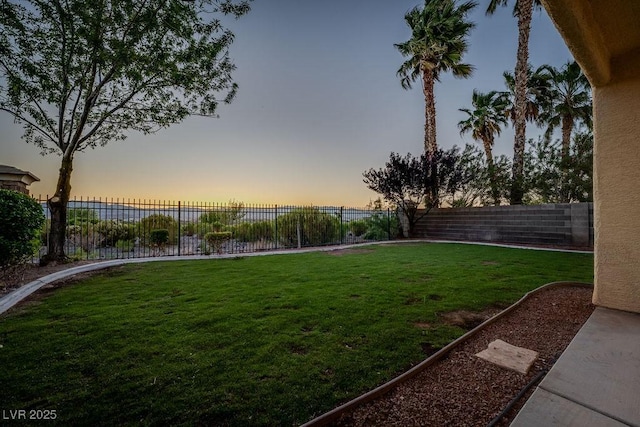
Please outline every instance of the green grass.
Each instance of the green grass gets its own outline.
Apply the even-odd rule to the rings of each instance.
[[[441,323],[439,314],[459,309],[474,310],[511,304],[528,291],[554,280],[592,281],[593,255],[587,255],[450,244],[405,244],[368,247],[366,251],[338,256],[320,252],[303,254],[217,260],[138,264],[115,269],[46,293],[0,318],[0,409],[56,409],[57,424],[108,425],[128,424],[284,425],[300,424],[385,382],[424,359],[423,346],[441,347],[466,331]],[[427,330],[415,327],[417,321],[433,325]]]

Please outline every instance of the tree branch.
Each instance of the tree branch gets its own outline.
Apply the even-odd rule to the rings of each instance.
[[[10,114],[15,117],[18,121],[24,122],[38,131],[41,135],[45,137],[52,142],[58,147],[57,141],[51,137],[51,135],[31,120],[21,115],[16,112],[0,106],[0,111],[4,111]]]

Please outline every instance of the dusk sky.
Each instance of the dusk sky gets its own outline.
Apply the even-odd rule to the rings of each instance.
[[[392,45],[407,40],[411,33],[404,20],[404,13],[421,2],[414,0],[254,0],[251,12],[230,25],[237,37],[230,50],[237,69],[233,75],[240,88],[234,103],[220,106],[218,119],[195,117],[149,136],[133,133],[126,139],[76,155],[72,180],[72,196],[212,202],[242,201],[246,203],[335,205],[362,207],[379,196],[362,183],[362,171],[383,167],[391,151],[419,155],[423,149],[424,103],[419,81],[411,91],[403,90],[396,72],[404,59]],[[470,106],[472,91],[504,90],[502,73],[515,67],[517,42],[517,21],[512,15],[512,6],[500,9],[492,16],[484,16],[488,0],[481,0],[469,18],[477,24],[470,37],[470,48],[463,60],[476,66],[472,78],[462,81],[445,74],[436,86],[438,146],[445,148],[474,142],[469,133],[461,137],[456,124],[465,117],[458,109]],[[54,193],[60,160],[57,155],[40,156],[38,148],[21,141],[22,129],[9,115],[0,111],[0,163],[32,172],[42,180],[30,186],[33,195]],[[572,59],[569,51],[544,11],[534,12],[530,45],[530,62],[536,67],[545,63],[558,67]],[[513,130],[508,127],[496,142],[495,153],[512,156]],[[528,124],[528,138],[541,132]]]

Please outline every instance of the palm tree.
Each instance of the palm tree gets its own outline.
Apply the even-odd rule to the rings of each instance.
[[[467,118],[457,124],[461,133],[471,132],[472,137],[477,141],[482,141],[485,152],[488,169],[491,182],[491,192],[495,205],[500,205],[500,196],[495,174],[495,168],[492,150],[495,136],[499,136],[502,130],[501,126],[507,125],[508,120],[505,111],[508,105],[508,101],[501,93],[494,91],[485,94],[474,90],[472,96],[472,110],[464,108],[459,110],[467,114]]]
[[[592,120],[592,104],[590,84],[577,63],[573,61],[568,62],[559,69],[547,65],[542,67],[548,72],[550,86],[548,103],[541,117],[541,121],[547,124],[546,134],[549,138],[556,127],[561,126],[562,134],[562,159],[564,163],[568,161],[570,150],[571,135],[576,122],[581,121],[590,128]]]
[[[515,0],[514,14],[518,20],[518,45],[515,72],[515,119],[514,124],[515,132],[514,151],[512,172],[513,178],[510,198],[512,204],[521,204],[524,194],[524,156],[526,137],[526,108],[527,74],[529,51],[528,46],[531,22],[534,6],[541,7],[540,0]],[[490,0],[486,13],[490,15],[494,13],[498,6],[506,6],[510,0]]]
[[[468,46],[466,38],[475,24],[466,20],[466,15],[476,6],[476,2],[468,1],[457,6],[455,0],[425,0],[424,8],[415,7],[405,14],[405,20],[411,29],[411,37],[408,41],[394,45],[402,55],[409,58],[400,66],[397,74],[401,79],[401,84],[404,89],[410,89],[412,84],[421,77],[425,102],[425,152],[430,155],[437,151],[436,133],[436,114],[434,92],[434,83],[439,80],[441,73],[451,71],[455,77],[462,78],[470,77],[473,70],[473,66],[460,62]]]
[[[540,124],[540,115],[549,99],[549,81],[550,77],[545,65],[540,67],[535,70],[528,64],[527,71],[527,89],[525,99],[525,121]],[[515,77],[511,72],[505,71],[503,75],[507,91],[501,92],[508,104],[505,110],[515,128],[516,109],[515,106]]]

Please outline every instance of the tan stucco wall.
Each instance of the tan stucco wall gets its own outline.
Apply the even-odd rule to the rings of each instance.
[[[594,173],[595,278],[594,303],[606,307],[636,312],[640,312],[640,109],[640,76],[594,89],[594,126],[595,130]]]

